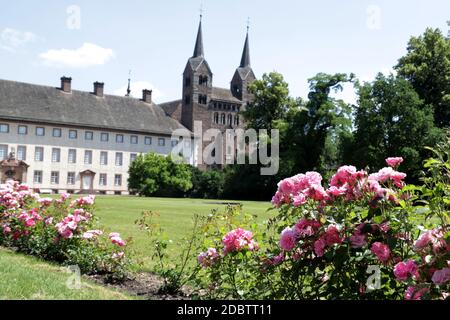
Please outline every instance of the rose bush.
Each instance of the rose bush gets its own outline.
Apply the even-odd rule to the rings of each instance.
[[[450,175],[449,142],[436,151],[436,157],[425,164],[428,173],[421,187],[405,184],[406,175],[398,170],[403,160],[399,157],[386,159],[387,166],[374,174],[348,165],[339,168],[328,184],[324,184],[320,173],[310,172],[281,180],[272,201],[279,214],[269,221],[267,230],[259,232],[261,249],[253,241],[253,234],[234,225],[218,234],[207,234],[212,240],[205,244],[206,251],[198,256],[198,261],[203,268],[202,278],[206,274],[209,278],[210,296],[241,298],[240,297],[289,299],[447,299],[450,285],[450,235],[448,222],[450,201]],[[241,282],[235,280],[240,277]]]
[[[71,201],[68,194],[62,194],[59,199],[40,198],[39,194],[35,193],[26,185],[11,181],[0,186],[0,245],[12,248],[22,252],[67,265],[78,265],[83,273],[94,274],[105,274],[117,279],[124,277],[129,262],[125,253],[127,244],[121,239],[119,234],[114,233],[108,237],[104,236],[104,232],[98,228],[98,224],[93,214],[95,201],[95,196],[82,197]]]

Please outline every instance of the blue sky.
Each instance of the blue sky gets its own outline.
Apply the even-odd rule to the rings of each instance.
[[[93,81],[104,81],[106,93],[125,94],[128,70],[132,69],[133,93],[140,96],[142,87],[154,87],[156,102],[163,102],[181,97],[181,75],[188,58],[192,55],[199,17],[200,0],[127,0],[84,0],[58,1],[0,0],[0,78],[53,86],[58,86],[60,77],[64,75],[73,77],[73,88],[81,90],[92,90]],[[205,54],[214,74],[214,86],[228,87],[235,69],[239,63],[245,36],[247,17],[251,20],[250,37],[252,67],[259,78],[264,72],[277,71],[283,74],[290,85],[292,95],[306,97],[308,90],[307,79],[319,72],[352,72],[364,80],[370,80],[379,71],[387,72],[405,52],[408,39],[413,35],[419,35],[428,27],[438,27],[447,32],[446,20],[450,20],[450,0],[349,0],[343,1],[321,0],[312,1],[280,0],[203,0],[204,13],[203,26]],[[349,89],[342,96],[349,100],[353,99]]]

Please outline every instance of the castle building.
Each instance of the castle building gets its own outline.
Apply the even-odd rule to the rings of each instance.
[[[189,58],[183,73],[182,90],[182,99],[160,104],[167,114],[178,121],[189,130],[194,130],[194,121],[201,121],[203,131],[213,128],[218,129],[223,132],[228,129],[242,128],[244,122],[240,113],[253,98],[247,89],[248,85],[256,79],[250,63],[250,53],[248,28],[240,64],[235,72],[230,83],[230,88],[221,88],[213,86],[213,72],[205,57],[203,42],[202,23],[200,20],[193,56]],[[228,152],[223,144],[223,150],[221,164],[226,163]],[[204,140],[202,150],[211,142],[205,141]]]
[[[168,156],[179,140],[172,140],[172,132],[180,128],[192,131],[195,121],[202,121],[204,130],[210,128],[229,129],[242,127],[243,121],[238,114],[252,98],[247,89],[247,85],[256,79],[250,65],[249,40],[247,35],[240,65],[235,72],[229,89],[213,87],[213,73],[205,58],[203,45],[202,26],[200,22],[193,56],[188,60],[183,76],[181,99],[157,105],[152,100],[152,91],[144,89],[141,100],[130,97],[130,91],[123,97],[104,94],[104,83],[95,82],[91,93],[72,89],[72,78],[62,77],[60,87],[51,87],[4,80],[0,80],[0,184],[11,179],[26,183],[44,193],[79,193],[128,194],[128,169],[130,164],[138,155],[152,152]],[[195,167],[198,155],[192,147],[192,152],[186,160]],[[192,134],[190,138],[195,143]]]

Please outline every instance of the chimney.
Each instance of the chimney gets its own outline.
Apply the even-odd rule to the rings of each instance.
[[[94,94],[99,97],[103,97],[104,95],[104,83],[99,82],[95,82],[94,85]]]
[[[143,101],[150,104],[152,103],[152,90],[144,89],[143,92]]]
[[[71,84],[72,78],[63,76],[61,79],[61,89],[62,91],[67,93],[71,93]]]

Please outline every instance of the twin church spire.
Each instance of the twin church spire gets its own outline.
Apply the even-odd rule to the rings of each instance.
[[[202,31],[202,16],[201,14],[197,36],[194,51],[192,58],[196,58],[200,57],[204,58],[203,34]],[[243,51],[241,60],[239,68],[243,68],[250,67],[250,59],[249,38],[249,28],[247,25],[247,32]]]

